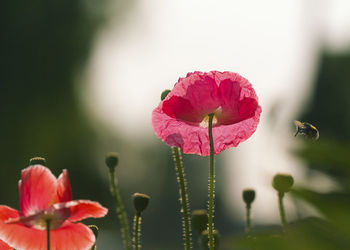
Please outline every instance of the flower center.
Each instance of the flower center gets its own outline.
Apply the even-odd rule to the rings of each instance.
[[[62,225],[65,219],[64,217],[59,214],[55,213],[44,213],[44,214],[35,220],[34,221],[30,221],[29,223],[31,227],[40,230],[46,230],[47,222],[49,219],[50,223],[50,230],[56,229]]]
[[[218,124],[218,118],[222,113],[222,108],[220,107],[216,109],[213,113],[214,114],[212,124],[214,126]],[[199,126],[203,128],[207,128],[209,125],[209,115],[206,115],[203,119],[199,125]]]
[[[206,128],[209,126],[209,115],[206,115],[203,119],[199,125],[201,126],[199,127]],[[212,124],[213,122],[213,126],[217,124],[218,121],[214,113]]]

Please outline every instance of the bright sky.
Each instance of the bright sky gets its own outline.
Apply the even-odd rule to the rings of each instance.
[[[244,0],[216,1],[194,0],[141,0],[135,2],[134,8],[128,13],[125,22],[117,25],[112,21],[102,34],[96,46],[89,70],[90,87],[87,105],[101,121],[111,128],[116,129],[131,137],[155,137],[151,127],[151,112],[158,105],[161,91],[172,87],[179,77],[185,76],[187,72],[194,71],[226,70],[240,73],[252,83],[259,97],[259,102],[263,109],[261,122],[255,134],[237,148],[228,150],[225,154],[227,164],[224,168],[227,188],[228,205],[241,204],[241,190],[246,187],[255,187],[258,191],[256,205],[261,209],[253,212],[256,220],[260,222],[270,222],[277,219],[272,216],[278,211],[271,211],[271,202],[277,202],[270,184],[271,178],[277,171],[292,173],[296,178],[301,180],[303,175],[299,163],[288,154],[288,150],[295,145],[296,140],[291,135],[290,127],[295,117],[309,95],[319,49],[322,43],[335,50],[344,48],[350,42],[350,0],[296,0],[292,1],[270,0]],[[273,107],[278,108],[275,117],[276,121],[273,125],[268,117]]]

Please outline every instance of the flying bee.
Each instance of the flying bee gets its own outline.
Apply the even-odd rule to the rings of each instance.
[[[297,136],[300,132],[300,134],[304,134],[306,137],[311,139],[316,140],[319,138],[319,132],[317,128],[311,124],[306,122],[302,122],[295,120],[294,121],[294,122],[296,126],[296,130],[297,130],[294,136]]]

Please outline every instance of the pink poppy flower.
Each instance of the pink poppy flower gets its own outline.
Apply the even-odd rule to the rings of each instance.
[[[62,174],[57,178],[51,173],[49,169],[41,165],[32,165],[22,171],[22,175],[19,184],[20,205],[21,211],[18,211],[7,206],[0,205],[0,239],[12,247],[18,250],[34,250],[47,249],[46,226],[46,221],[50,219],[50,245],[52,250],[59,250],[66,249],[75,250],[90,249],[95,242],[95,237],[92,231],[84,224],[76,222],[89,217],[104,217],[107,213],[107,209],[101,206],[99,203],[87,200],[72,200],[72,193],[67,171],[63,170]]]
[[[213,125],[213,135],[215,155],[226,149],[231,147],[235,147],[241,142],[246,140],[255,132],[260,118],[261,108],[258,104],[258,99],[254,90],[248,80],[236,73],[226,72],[211,71],[207,73],[198,72],[188,73],[186,77],[178,80],[173,89],[152,113],[152,125],[155,132],[158,137],[170,146],[180,147],[184,153],[195,154],[206,156],[210,154],[208,128],[209,114],[214,112]]]

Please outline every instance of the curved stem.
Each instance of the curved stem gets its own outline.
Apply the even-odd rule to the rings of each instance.
[[[284,193],[282,192],[278,192],[278,196],[279,210],[281,222],[283,226],[284,229],[288,228],[287,227],[287,223],[286,218],[285,211],[284,207],[283,202]]]
[[[117,184],[115,176],[115,170],[111,167],[109,173],[110,178],[111,192],[115,200],[118,217],[121,223],[121,229],[123,241],[124,248],[127,250],[130,250],[130,246],[131,246],[130,242],[129,233],[129,226],[126,213],[117,186]]]
[[[210,147],[210,159],[209,180],[209,184],[208,199],[209,197],[208,206],[208,239],[209,237],[208,245],[210,250],[214,250],[214,234],[213,236],[214,224],[213,220],[214,214],[214,203],[215,183],[214,178],[215,178],[214,157],[214,145],[213,141],[212,128],[213,118],[214,114],[209,114],[209,124],[208,128]]]
[[[190,215],[189,201],[187,191],[185,175],[183,165],[181,159],[181,155],[180,151],[178,147],[172,147],[173,155],[176,168],[177,177],[178,185],[179,185],[180,201],[182,206],[183,216],[183,223],[184,245],[185,249],[188,250],[192,248],[191,231]]]
[[[246,207],[246,231],[248,234],[251,230],[251,216],[250,218],[251,207],[252,206],[248,205]]]
[[[48,219],[47,218],[46,223],[47,239],[47,250],[50,250],[50,227],[51,221],[52,220]]]
[[[139,241],[140,243],[140,234],[141,228],[140,230],[141,222],[141,213],[136,213],[134,217],[134,227],[133,225],[134,231],[134,239],[133,237],[134,248],[135,250],[139,250],[140,248]]]

